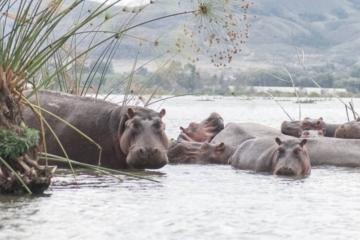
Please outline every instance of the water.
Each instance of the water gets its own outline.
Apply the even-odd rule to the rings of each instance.
[[[78,170],[77,184],[68,170],[59,170],[50,189],[42,196],[0,196],[0,239],[198,239],[358,239],[360,235],[359,224],[360,202],[360,169],[328,167],[313,168],[310,177],[295,179],[232,169],[226,165],[168,165],[158,170],[149,170],[136,173],[161,181],[159,183],[129,178],[122,182],[108,176],[92,173],[85,170]],[[164,120],[167,125],[166,130],[170,138],[176,138],[181,125],[185,127],[192,121],[201,121],[214,111],[218,112],[226,122],[254,122],[278,128],[283,120],[289,120],[282,109],[272,100],[241,100],[237,98],[223,98],[210,101],[200,101],[202,97],[185,97],[166,101],[162,106],[167,112]],[[338,123],[347,121],[344,106],[337,100],[328,100],[310,104],[302,104],[302,118],[308,116],[314,118],[323,117],[325,121]],[[279,102],[293,118],[298,118],[298,106],[293,100]],[[355,107],[360,105],[360,100],[356,99],[354,103]]]

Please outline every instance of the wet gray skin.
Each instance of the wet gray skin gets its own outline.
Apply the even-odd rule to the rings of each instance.
[[[286,135],[282,134],[280,130],[270,127],[255,123],[235,123],[231,122],[226,124],[225,128],[219,133],[215,136],[211,142],[218,144],[222,142],[230,146],[237,146],[241,145],[244,141],[255,138],[260,137],[286,137]]]
[[[305,144],[307,143],[307,139],[289,139],[281,140],[278,138],[260,137],[262,138],[251,139],[243,143],[236,151],[233,156],[230,157],[229,162],[233,168],[239,169],[250,170],[257,172],[271,172],[277,175],[287,175],[292,176],[309,175],[311,172],[311,165],[309,156]]]
[[[213,112],[210,116],[199,123],[193,122],[191,122],[187,128],[180,127],[181,132],[177,139],[180,140],[184,140],[192,142],[208,142],[208,143],[212,140],[214,136],[224,129],[224,122],[221,116],[217,113]]]

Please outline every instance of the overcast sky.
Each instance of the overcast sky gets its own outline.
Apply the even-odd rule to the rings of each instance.
[[[147,4],[151,1],[149,0],[121,0],[118,4],[118,5],[122,5],[124,6],[126,5],[130,7],[131,6],[135,6]],[[104,2],[104,0],[91,0],[93,1],[100,2]],[[109,3],[116,1],[114,0],[109,0]]]

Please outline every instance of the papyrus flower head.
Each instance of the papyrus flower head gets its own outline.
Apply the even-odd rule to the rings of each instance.
[[[245,43],[246,38],[248,38],[248,31],[250,26],[247,22],[247,12],[250,6],[250,3],[243,0],[239,5],[239,1],[227,0],[191,0],[192,16],[188,18],[183,26],[183,36],[178,38],[175,44],[179,51],[187,48],[192,50],[192,54],[189,58],[193,61],[198,61],[201,55],[209,57],[211,62],[216,66],[224,66],[232,61],[234,55],[241,51],[241,44]],[[189,7],[183,5],[180,7]]]

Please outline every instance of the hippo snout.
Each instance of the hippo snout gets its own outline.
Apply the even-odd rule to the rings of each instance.
[[[276,169],[274,173],[275,175],[279,175],[294,176],[299,175],[296,170],[291,167],[280,167]]]
[[[138,152],[139,157],[145,158],[146,160],[146,158],[151,156],[156,155],[159,153],[159,149],[155,147],[153,148],[151,148],[139,147]]]
[[[132,149],[129,153],[127,157],[127,162],[131,167],[139,169],[157,169],[162,167],[168,163],[168,158],[165,149],[161,149],[157,147],[139,147]]]

